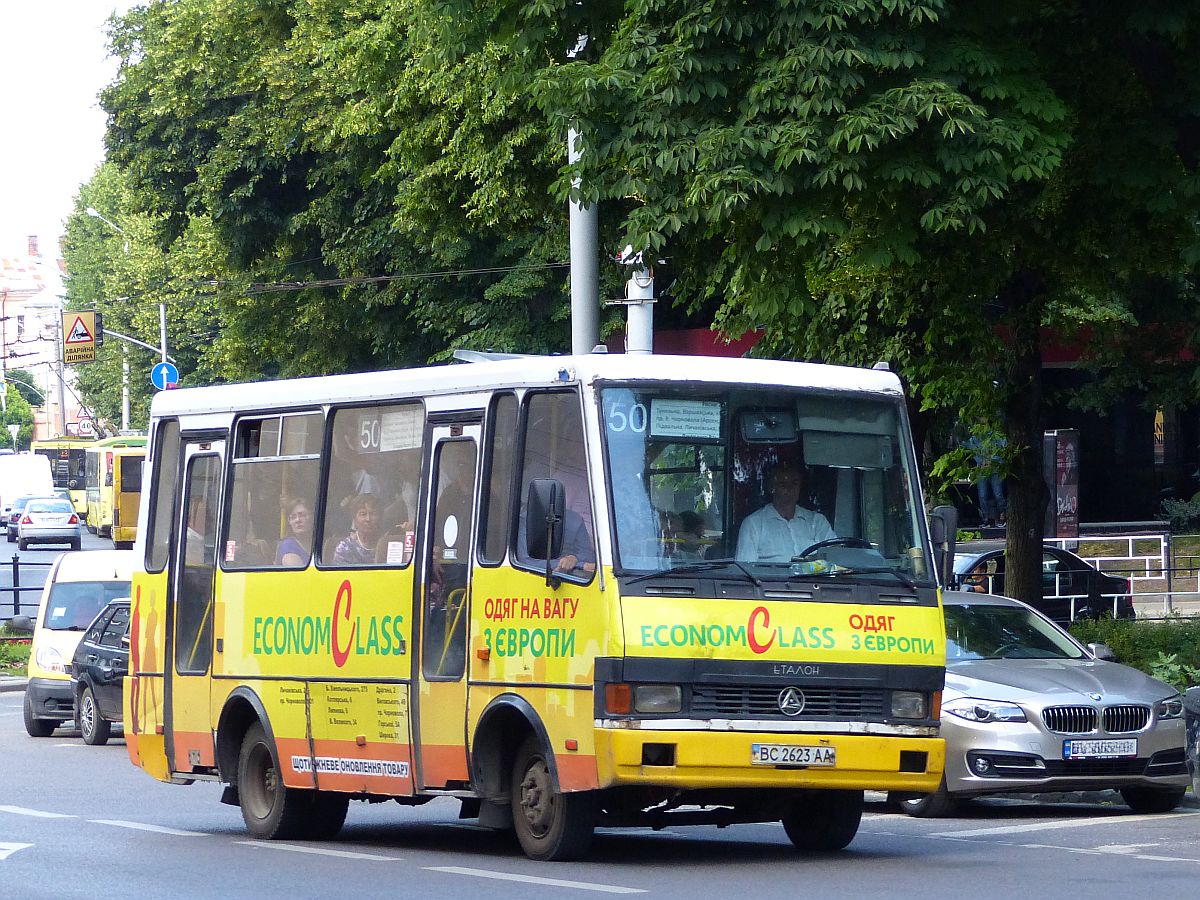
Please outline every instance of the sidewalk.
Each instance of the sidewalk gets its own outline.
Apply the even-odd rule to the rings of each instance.
[[[23,677],[16,677],[4,675],[0,675],[0,693],[21,691],[25,690],[27,678]]]

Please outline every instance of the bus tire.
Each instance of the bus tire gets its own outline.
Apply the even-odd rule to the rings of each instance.
[[[844,849],[854,838],[859,828],[865,796],[861,790],[818,790],[806,793],[792,802],[782,817],[785,832],[796,848],[811,851],[836,851]]]
[[[312,804],[311,792],[286,787],[283,782],[276,748],[260,722],[255,722],[248,730],[242,742],[238,763],[238,791],[243,819],[248,831],[253,837],[265,840],[282,840],[301,836]]]
[[[551,776],[547,752],[537,738],[531,735],[524,740],[515,757],[511,782],[511,799],[514,828],[522,849],[529,858],[540,861],[561,861],[581,858],[590,847],[597,818],[596,797],[590,792],[558,792]]]
[[[78,710],[77,724],[84,742],[89,745],[97,746],[106,744],[111,735],[111,723],[102,717],[99,711],[94,694],[90,686],[84,686],[79,696],[77,706]]]
[[[350,797],[346,794],[324,791],[315,791],[303,831],[304,838],[318,841],[331,840],[339,833],[346,819]]]

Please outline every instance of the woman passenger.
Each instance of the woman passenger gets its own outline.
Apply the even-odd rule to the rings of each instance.
[[[347,508],[352,517],[352,532],[337,545],[333,555],[333,564],[348,565],[374,565],[376,561],[376,548],[381,534],[383,523],[382,512],[378,498],[372,494],[361,494],[354,497]]]
[[[313,516],[309,505],[305,500],[291,499],[284,504],[286,518],[287,532],[277,549],[275,564],[286,567],[297,567],[307,565],[311,552],[313,532]]]

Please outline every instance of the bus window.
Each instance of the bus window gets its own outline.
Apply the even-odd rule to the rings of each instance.
[[[320,461],[322,418],[320,412],[239,420],[236,435],[228,530],[224,550],[223,563],[226,570],[266,567],[305,567],[311,557]]]
[[[322,527],[321,561],[323,565],[345,566],[384,565],[407,566],[411,560],[414,545],[424,431],[424,410],[420,402],[340,409],[333,414],[333,435]]]
[[[515,455],[515,439],[517,431],[517,400],[513,394],[503,394],[494,399],[489,417],[485,460],[488,489],[481,514],[483,539],[479,553],[481,561],[492,564],[498,564],[503,561],[507,548],[512,505],[513,467]]]
[[[521,512],[519,517],[516,561],[518,566],[540,572],[545,572],[546,561],[533,558],[526,547],[524,515],[530,484],[535,479],[552,479],[561,483],[565,493],[565,510],[562,548],[552,567],[557,575],[581,582],[589,582],[597,569],[581,410],[578,396],[573,392],[533,393],[526,400],[524,447],[521,471]]]
[[[474,442],[467,440],[451,440],[437,447],[436,477],[437,481],[433,511],[434,531],[429,543],[429,579],[422,641],[423,669],[426,678],[459,678],[464,673],[468,582],[476,454]]]
[[[174,511],[180,452],[179,425],[176,419],[161,422],[155,435],[153,466],[155,488],[152,502],[147,544],[147,572],[161,572],[167,564]],[[97,454],[88,454],[89,466]]]

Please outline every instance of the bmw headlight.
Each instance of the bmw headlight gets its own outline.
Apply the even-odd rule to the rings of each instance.
[[[1182,717],[1183,713],[1183,699],[1180,694],[1176,694],[1158,702],[1155,706],[1155,712],[1158,719],[1177,719]]]
[[[64,665],[62,657],[60,653],[56,648],[50,647],[40,647],[35,654],[35,661],[38,666],[47,672],[58,673],[64,673]]]
[[[1023,710],[1015,703],[969,698],[960,698],[944,704],[943,711],[959,718],[978,723],[1011,722],[1026,722],[1027,718]]]

